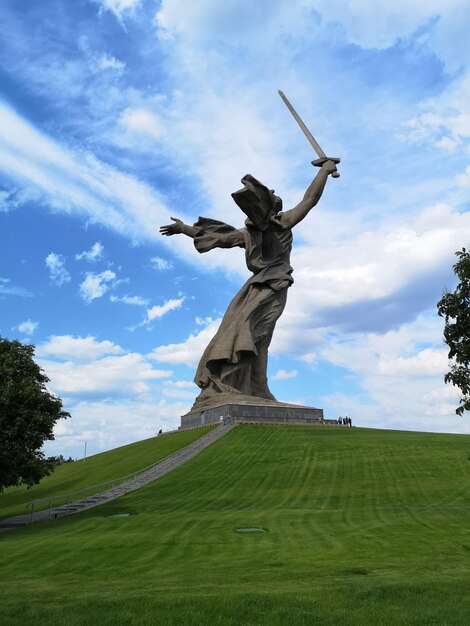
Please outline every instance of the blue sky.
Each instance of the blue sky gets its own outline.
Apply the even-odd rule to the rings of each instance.
[[[160,238],[157,227],[176,215],[191,224],[201,214],[241,227],[244,218],[230,197],[247,171],[277,190],[287,208],[297,204],[314,175],[312,151],[276,92],[284,90],[328,154],[341,157],[341,179],[330,179],[321,202],[296,229],[292,260],[295,282],[273,340],[269,366],[270,386],[279,400],[323,407],[327,417],[349,414],[361,426],[470,433],[469,419],[455,417],[456,390],[443,384],[448,359],[435,306],[444,289],[454,287],[454,252],[470,243],[470,84],[468,34],[470,6],[465,0],[397,1],[377,4],[371,0],[260,0],[256,2],[225,0],[78,0],[70,4],[55,0],[3,0],[0,11],[0,335],[36,344],[37,359],[73,417],[57,425],[55,441],[46,445],[47,453],[80,456],[86,440],[90,454],[176,427],[198,393],[192,379],[197,362],[229,302],[247,276],[242,250],[219,250],[200,256],[187,237]]]

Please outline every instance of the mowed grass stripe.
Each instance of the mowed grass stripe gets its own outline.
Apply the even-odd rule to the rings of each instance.
[[[221,441],[217,448],[207,450],[204,454],[166,478],[169,487],[174,481],[181,481],[188,486],[181,493],[181,500],[176,500],[174,492],[170,486],[172,510],[182,508],[187,512],[217,511],[221,512],[236,509],[241,512],[257,511],[257,519],[261,520],[267,509],[271,516],[278,508],[304,511],[299,522],[316,531],[318,511],[331,511],[328,535],[361,528],[365,523],[375,528],[389,525],[395,516],[408,516],[420,524],[420,517],[416,514],[415,484],[412,491],[413,497],[405,501],[400,490],[400,474],[403,469],[405,484],[410,472],[405,463],[390,463],[388,459],[389,449],[378,447],[374,459],[353,452],[347,457],[339,449],[327,451],[327,462],[322,463],[322,471],[310,479],[309,470],[299,471],[304,461],[308,464],[309,454],[293,453],[290,464],[286,461],[290,445],[289,436],[294,434],[293,430],[282,434],[282,441],[278,440],[283,456],[277,457],[275,462],[269,456],[277,430],[260,427],[251,432],[248,441],[240,428],[240,444],[233,449],[230,437],[236,436],[234,431]],[[157,511],[163,511],[167,490],[161,479],[160,484],[147,486],[148,491],[156,489],[161,493],[161,502],[154,502]],[[375,477],[373,487],[366,481],[367,491],[361,490],[361,470],[367,468],[366,475]],[[139,492],[142,498],[148,498],[144,489]],[[277,495],[282,492],[282,497],[273,497],[273,487]],[[431,483],[436,481],[433,473]],[[406,458],[411,458],[407,449]],[[367,467],[375,464],[374,470]],[[360,500],[364,506],[357,506]]]
[[[470,624],[470,601],[468,590],[470,551],[470,504],[463,494],[470,486],[469,437],[347,429],[239,426],[186,464],[148,486],[104,506],[59,522],[0,536],[0,607],[7,624],[60,624],[63,616],[55,606],[68,606],[67,624],[248,624],[371,624],[375,625]],[[241,534],[235,530],[240,527],[264,527],[267,533]],[[129,511],[130,518],[113,519],[109,515]]]

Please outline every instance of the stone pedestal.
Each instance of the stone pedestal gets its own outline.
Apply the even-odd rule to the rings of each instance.
[[[312,425],[325,423],[322,409],[295,405],[271,401],[266,403],[254,401],[250,402],[227,403],[201,410],[192,410],[181,417],[181,428],[190,428],[206,424],[213,424],[220,423],[221,416],[224,420],[230,420],[235,423],[293,424],[304,425],[312,424]]]

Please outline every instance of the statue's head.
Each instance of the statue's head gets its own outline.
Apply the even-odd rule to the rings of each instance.
[[[262,230],[264,230],[268,227],[270,217],[282,210],[282,202],[281,198],[275,195],[274,190],[268,188],[250,174],[246,174],[241,180],[244,187],[236,192],[232,193],[232,197],[241,210],[246,214],[251,223]]]

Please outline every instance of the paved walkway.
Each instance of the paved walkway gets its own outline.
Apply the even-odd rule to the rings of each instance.
[[[52,521],[56,519],[101,505],[139,488],[157,479],[196,456],[200,452],[232,429],[234,425],[229,424],[225,425],[219,425],[208,433],[190,444],[151,466],[133,478],[101,493],[87,497],[82,500],[74,501],[69,504],[33,513],[35,519],[31,520],[31,514],[17,516],[6,519],[0,521],[0,531],[20,527],[38,521]]]

